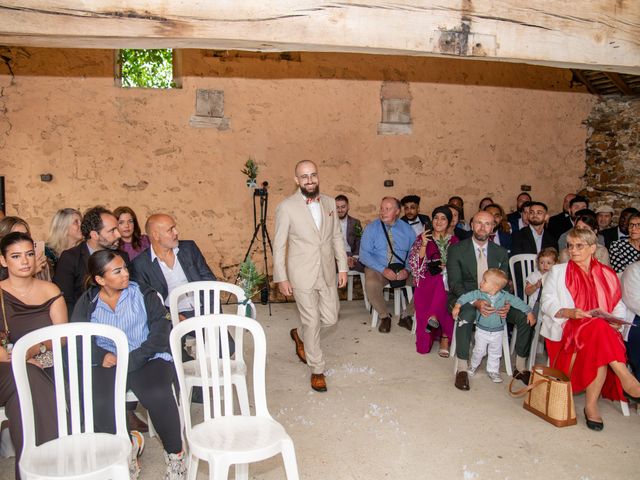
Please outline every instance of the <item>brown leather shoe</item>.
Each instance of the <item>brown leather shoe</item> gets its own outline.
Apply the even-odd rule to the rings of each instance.
[[[296,327],[289,332],[291,337],[295,343],[295,348],[296,348],[295,352],[301,362],[305,364],[307,363],[306,358],[303,341],[299,338]]]
[[[391,324],[391,317],[389,316],[387,317],[381,318],[379,322],[378,331],[381,333],[388,333],[390,332]]]
[[[324,374],[311,374],[311,385],[312,389],[319,392],[323,392],[327,391],[326,381],[325,378]]]
[[[126,413],[127,423],[127,427],[129,431],[136,430],[144,433],[148,432],[148,425],[142,420],[137,416],[133,410],[127,410]]]
[[[461,371],[456,373],[455,382],[454,384],[456,388],[465,391],[471,390],[470,389],[468,377],[468,373],[465,371]]]

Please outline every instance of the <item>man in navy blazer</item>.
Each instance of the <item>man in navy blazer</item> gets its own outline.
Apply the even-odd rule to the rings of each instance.
[[[215,281],[216,278],[195,242],[188,240],[179,240],[175,221],[171,216],[164,214],[153,214],[146,222],[145,229],[151,243],[150,247],[138,255],[133,261],[134,271],[133,280],[144,286],[150,287],[160,293],[164,300],[165,306],[169,306],[169,292],[176,287],[193,281]],[[188,318],[194,315],[194,307],[188,296],[183,296],[178,305],[181,319]]]

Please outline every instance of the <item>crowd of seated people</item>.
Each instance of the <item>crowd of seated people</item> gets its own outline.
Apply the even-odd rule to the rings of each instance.
[[[550,357],[566,371],[574,361],[575,391],[587,391],[585,414],[588,426],[596,431],[604,426],[596,403],[600,396],[621,401],[640,396],[640,334],[628,333],[598,316],[599,310],[640,324],[640,309],[634,295],[640,280],[640,212],[631,206],[622,210],[616,223],[613,210],[607,206],[592,210],[586,197],[569,193],[564,199],[562,212],[551,216],[547,205],[524,192],[517,196],[515,211],[507,215],[505,209],[491,197],[482,198],[478,211],[465,220],[464,200],[457,195],[432,210],[430,216],[420,212],[421,197],[413,194],[401,198],[383,197],[378,218],[365,224],[349,215],[349,199],[343,194],[335,198],[350,268],[364,272],[366,293],[379,315],[379,332],[388,333],[393,322],[382,293],[385,286],[408,285],[414,287],[414,297],[397,319],[398,325],[411,330],[415,312],[417,353],[427,354],[438,341],[438,355],[446,359],[455,334],[458,363],[454,384],[460,390],[470,390],[468,363],[473,327],[479,320],[498,317],[517,326],[515,377],[528,384],[529,376],[525,362],[531,347],[535,318],[524,309],[511,309],[509,303],[493,306],[493,289],[481,282],[489,269],[494,278],[509,276],[508,257],[523,253],[537,255],[539,271],[518,288],[511,278],[505,289],[517,295],[526,293],[533,299],[529,305],[540,321]],[[84,212],[64,207],[53,216],[47,240],[33,242],[28,224],[20,217],[6,216],[0,220],[0,283],[2,299],[0,366],[3,370],[0,406],[4,407],[11,425],[11,436],[19,459],[21,442],[19,409],[6,347],[33,329],[70,320],[113,324],[130,333],[129,387],[149,412],[164,446],[168,479],[182,479],[185,469],[177,410],[172,396],[173,377],[168,342],[170,323],[166,316],[170,289],[188,282],[216,279],[195,242],[179,240],[175,219],[166,214],[151,215],[142,229],[134,210],[124,205],[111,211],[99,205]],[[29,370],[41,411],[45,413],[53,392],[47,344],[32,352]],[[99,358],[95,369],[101,408],[116,360],[109,343],[94,345]],[[40,443],[57,435],[55,413],[35,419]],[[112,432],[112,421],[99,412],[95,417],[96,428]],[[129,430],[140,430],[147,426],[128,409]],[[188,298],[179,305],[182,319],[195,314]],[[608,356],[594,356],[602,342],[616,346]],[[501,381],[493,356],[490,374],[493,381]],[[141,310],[146,312],[132,323],[123,320]],[[626,346],[633,375],[625,374]],[[575,328],[581,322],[589,322],[593,331]],[[131,462],[132,478],[139,471],[135,457]],[[468,301],[472,291],[478,297]]]

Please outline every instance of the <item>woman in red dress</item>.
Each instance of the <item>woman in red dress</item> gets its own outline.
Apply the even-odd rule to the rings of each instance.
[[[597,244],[596,236],[591,230],[574,228],[567,235],[567,246],[570,256],[569,263],[555,265],[548,274],[542,290],[541,308],[543,323],[540,333],[546,337],[550,363],[570,375],[573,393],[585,391],[585,417],[588,427],[593,430],[602,430],[603,425],[598,406],[599,395],[615,401],[626,401],[623,390],[634,397],[640,396],[640,384],[626,367],[626,351],[620,331],[620,325],[607,322],[605,314],[624,319],[626,309],[621,300],[621,288],[617,275],[611,268],[600,263],[594,257]]]

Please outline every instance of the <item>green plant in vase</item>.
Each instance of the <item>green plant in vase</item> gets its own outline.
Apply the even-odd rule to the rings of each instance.
[[[240,172],[247,176],[246,182],[248,188],[254,188],[258,185],[256,181],[258,172],[258,166],[250,156],[245,164],[245,168]]]
[[[261,290],[266,277],[265,275],[259,272],[251,258],[247,258],[240,266],[239,275],[239,284],[241,288],[243,288],[244,293],[247,300],[245,301],[246,307],[246,315],[250,317],[251,315],[251,308],[247,303]]]

